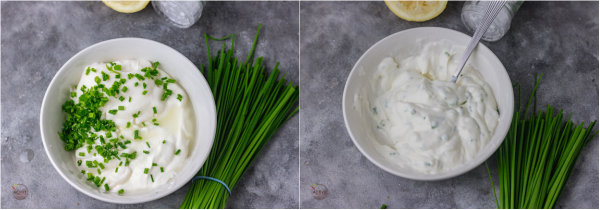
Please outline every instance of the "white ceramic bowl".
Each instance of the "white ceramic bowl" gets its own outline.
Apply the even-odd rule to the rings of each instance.
[[[195,65],[183,55],[170,47],[154,41],[140,38],[118,38],[97,43],[81,51],[66,62],[56,74],[47,89],[42,104],[40,118],[40,124],[42,140],[47,154],[51,162],[61,176],[76,189],[87,195],[106,202],[126,204],[146,202],[163,197],[173,192],[189,182],[201,167],[207,158],[213,143],[216,127],[216,110],[214,100],[207,82]],[[189,160],[178,174],[171,184],[141,193],[121,196],[114,194],[101,192],[85,180],[73,162],[74,151],[67,152],[64,148],[64,143],[57,134],[62,128],[66,117],[61,107],[68,98],[69,88],[77,85],[86,65],[98,62],[108,62],[120,59],[143,59],[160,62],[162,69],[175,79],[186,91],[193,107],[196,121],[195,136],[193,147],[190,151]]]
[[[346,127],[355,145],[369,160],[382,169],[398,176],[416,180],[439,180],[454,177],[467,172],[481,164],[493,154],[503,141],[512,120],[514,99],[512,85],[505,68],[496,56],[483,43],[478,46],[472,55],[469,62],[480,72],[484,79],[491,87],[497,102],[500,113],[499,122],[491,139],[475,158],[461,166],[451,170],[432,175],[419,172],[409,168],[403,168],[387,159],[377,152],[374,146],[377,136],[370,125],[371,119],[367,116],[362,116],[360,106],[355,107],[355,95],[365,91],[373,73],[383,58],[388,57],[407,57],[419,51],[418,41],[426,42],[431,41],[447,40],[456,44],[466,46],[471,38],[463,33],[444,28],[428,27],[423,27],[405,30],[386,37],[375,44],[364,53],[356,63],[348,77],[345,87],[343,98],[343,111]]]

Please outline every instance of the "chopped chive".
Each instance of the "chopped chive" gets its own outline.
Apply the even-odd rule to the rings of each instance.
[[[122,68],[122,66],[120,65],[116,65],[112,68],[115,70],[121,70]]]
[[[178,149],[177,150],[175,153],[175,155],[178,155],[181,151],[182,150]]]
[[[148,174],[149,170],[149,168],[144,168],[144,174]]]
[[[154,105],[153,110],[154,114],[157,114],[157,110],[155,106]]]
[[[152,147],[150,145],[147,141],[146,143],[147,147],[150,148]]]
[[[112,109],[114,110],[109,110],[108,112],[113,115],[114,115],[119,111],[117,110],[116,110]]]
[[[99,165],[100,169],[104,169],[106,167],[102,164],[104,163],[98,163],[98,167]]]
[[[152,166],[157,166],[157,163],[152,163]]]
[[[143,150],[143,153],[148,154],[149,154],[149,151],[145,150]]]
[[[86,73],[84,74],[89,75],[90,69],[90,67],[87,67],[86,72]]]
[[[109,191],[109,187],[108,184],[104,184],[104,187],[106,191]]]
[[[139,130],[135,130],[134,133],[134,139],[143,139],[141,138],[143,137],[139,136]]]
[[[121,89],[123,92],[127,92],[128,88],[127,86],[123,86],[123,88]]]
[[[101,72],[102,78],[102,80],[105,81],[109,79],[110,78],[108,74],[107,74],[103,71]]]
[[[135,82],[134,85],[134,87],[138,87],[139,86],[139,82]]]
[[[131,96],[130,96],[128,101],[131,102],[132,99]]]
[[[124,110],[126,108],[123,106],[118,106],[118,110]]]
[[[81,166],[82,162],[82,160],[78,160],[77,162],[78,166]]]
[[[97,171],[100,176],[101,172],[101,171],[98,167]]]
[[[161,143],[165,144],[166,142],[166,140],[162,140],[164,141]]]
[[[146,90],[141,93],[144,95],[146,95],[148,91],[147,92]]]
[[[101,83],[101,79],[97,76],[95,77],[95,81],[98,85],[99,84]]]
[[[116,167],[115,169],[115,173],[119,173],[118,172],[119,167]]]
[[[80,155],[78,156],[85,156],[85,154],[86,153],[82,152],[77,153]]]
[[[124,189],[120,189],[118,192],[119,195],[122,195],[124,193]]]
[[[126,128],[130,128],[131,124],[131,122],[127,122],[126,127]]]
[[[120,101],[124,101],[126,99],[122,96],[120,96],[119,99]]]
[[[164,173],[164,168],[162,167],[160,167],[161,174],[163,171]]]
[[[154,182],[153,176],[154,175],[150,174],[151,181]]]
[[[142,122],[142,126],[146,127],[144,126],[146,126],[145,122]]]
[[[179,94],[178,93],[177,98],[179,101],[182,101],[182,96],[183,95]]]
[[[75,92],[71,92],[70,96],[71,94],[71,97],[75,98],[77,95],[77,93]]]
[[[81,173],[85,175],[86,171],[85,170],[81,170]]]

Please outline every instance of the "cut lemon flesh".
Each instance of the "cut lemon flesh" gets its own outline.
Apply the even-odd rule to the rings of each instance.
[[[387,6],[394,14],[403,19],[409,21],[421,22],[433,19],[442,13],[446,7],[447,1],[408,1],[388,0],[384,0]]]
[[[140,1],[134,0],[129,1],[113,0],[102,0],[103,3],[110,8],[111,8],[116,11],[123,13],[132,13],[140,11],[145,8],[148,4],[150,0],[138,0]]]

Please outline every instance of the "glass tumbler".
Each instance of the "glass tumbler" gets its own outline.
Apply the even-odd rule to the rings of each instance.
[[[496,41],[502,38],[508,31],[511,25],[512,18],[513,18],[520,7],[523,3],[523,1],[507,1],[507,2],[484,34],[482,39],[486,41]],[[466,1],[462,9],[461,18],[463,23],[470,32],[473,33],[483,17],[487,8],[491,1]]]
[[[153,7],[156,13],[163,17],[168,22],[173,25],[180,28],[189,28],[198,21],[202,14],[203,9],[206,3],[205,1],[152,1]]]

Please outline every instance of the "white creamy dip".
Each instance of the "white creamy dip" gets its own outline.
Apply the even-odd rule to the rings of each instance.
[[[123,143],[126,148],[118,147],[120,160],[114,157],[108,160],[101,156],[95,147],[102,144],[100,138],[96,139],[93,145],[85,144],[75,151],[74,163],[79,167],[86,178],[91,174],[104,179],[99,189],[106,191],[105,184],[109,187],[108,191],[127,194],[149,190],[173,182],[174,178],[183,167],[193,144],[195,121],[192,106],[186,93],[179,84],[157,66],[158,74],[151,77],[142,77],[146,72],[141,70],[146,67],[153,68],[153,63],[145,60],[120,60],[113,63],[94,63],[85,69],[77,86],[73,91],[77,93],[77,97],[73,99],[76,103],[82,94],[82,86],[88,88],[102,84],[109,88],[117,81],[125,81],[119,88],[119,93],[114,96],[108,96],[108,100],[104,106],[100,108],[103,119],[112,120],[116,126],[116,130],[109,134],[105,131],[95,132],[97,136],[102,136],[105,142],[111,140]],[[172,94],[163,99],[163,95],[166,91],[164,84],[168,83],[167,89],[171,90]],[[131,154],[135,152],[136,158],[123,158],[122,153]],[[99,163],[91,167],[87,166],[88,161]],[[102,163],[103,170],[98,164]],[[118,71],[116,66],[120,66]]]
[[[498,123],[499,113],[493,92],[490,87],[476,70],[469,64],[465,66],[456,84],[449,81],[460,57],[455,55],[465,49],[445,41],[425,43],[416,55],[403,58],[384,58],[380,63],[370,83],[372,96],[368,96],[367,108],[372,120],[372,124],[379,136],[383,136],[383,141],[375,141],[377,150],[385,157],[403,167],[407,167],[428,174],[434,174],[456,168],[475,157],[478,153],[489,141]]]

